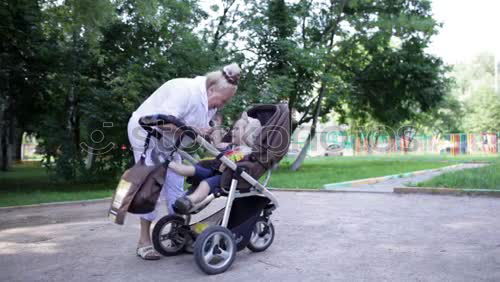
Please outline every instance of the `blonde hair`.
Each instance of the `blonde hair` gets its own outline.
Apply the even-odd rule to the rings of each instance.
[[[246,124],[244,130],[244,136],[243,140],[246,144],[247,146],[252,147],[255,143],[256,137],[260,134],[262,127],[262,126],[259,120],[248,116],[247,112],[243,112],[241,117],[240,120],[244,121]]]
[[[206,85],[207,89],[214,86],[217,91],[226,91],[228,90],[235,94],[240,77],[241,70],[237,63],[233,63],[223,67],[221,70],[213,71],[206,74]]]

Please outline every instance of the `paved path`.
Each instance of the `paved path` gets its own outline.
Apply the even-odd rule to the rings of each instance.
[[[137,218],[129,217],[126,226],[113,225],[104,217],[107,207],[106,203],[69,206],[30,208],[0,212],[0,281],[388,281],[500,281],[500,201],[495,198],[355,193],[276,192],[282,207],[273,215],[277,236],[273,245],[264,253],[252,253],[247,250],[238,253],[235,263],[226,273],[216,276],[207,276],[197,269],[192,255],[164,258],[160,261],[146,262],[135,257],[135,245],[138,229]]]
[[[428,172],[421,174],[413,176],[408,177],[396,178],[389,179],[384,181],[372,184],[367,184],[355,185],[348,187],[335,187],[329,188],[329,190],[340,191],[346,191],[353,192],[351,191],[368,192],[393,192],[393,188],[398,187],[406,187],[408,183],[417,183],[429,180],[439,175],[447,172],[467,169],[476,168],[484,166],[489,164],[481,163],[465,163],[454,167],[449,168],[445,168],[441,170]]]

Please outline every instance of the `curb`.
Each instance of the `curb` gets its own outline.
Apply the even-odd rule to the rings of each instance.
[[[425,187],[394,187],[394,193],[401,194],[424,194],[443,195],[466,196],[483,196],[496,197],[500,197],[500,190],[480,189],[459,189],[447,188]]]
[[[425,194],[448,195],[456,195],[460,196],[467,195],[474,196],[472,195],[483,196],[500,197],[500,190],[480,189],[458,189],[446,188],[424,187],[395,187],[392,193],[403,194]],[[44,203],[38,204],[14,206],[0,207],[0,211],[7,211],[21,209],[45,207],[63,206],[76,205],[81,204],[81,205],[98,203],[110,201],[111,197],[106,198],[86,200],[71,201]],[[369,191],[358,191],[338,190],[315,188],[308,189],[298,188],[297,189],[291,188],[267,188],[271,191],[284,192],[301,192],[324,193],[356,193],[371,192]]]
[[[446,170],[463,165],[464,164],[457,164],[453,165],[439,168],[433,169],[422,170],[404,173],[384,176],[356,180],[327,184],[323,185],[323,189],[327,190],[332,188],[341,187],[354,187],[358,185],[369,184],[373,184],[387,180],[391,179],[400,178],[410,177],[415,176],[426,173],[431,172]]]
[[[25,205],[24,205],[0,207],[0,211],[6,211],[18,209],[34,208],[45,207],[64,206],[69,205],[76,205],[81,204],[83,205],[110,201],[112,197],[106,197],[108,198],[84,200],[55,202]],[[326,190],[319,188],[304,189],[284,188],[268,188],[270,191],[289,192],[340,192],[338,191],[330,190]]]
[[[331,189],[314,188],[308,189],[300,188],[294,189],[296,188],[268,188],[270,191],[275,192],[273,191],[280,192],[298,192],[303,193],[301,192],[322,193],[373,193],[377,194],[384,193],[394,193],[391,191],[377,191],[366,189],[361,190],[361,189],[357,190],[341,189],[343,190]]]
[[[314,188],[308,189],[300,188],[294,189],[296,188],[267,188],[271,191],[284,192],[309,192],[318,193],[316,192],[323,193],[341,192],[345,192],[344,191],[328,190],[327,190],[320,188]]]
[[[7,211],[21,209],[33,208],[46,207],[64,206],[71,205],[76,205],[81,204],[81,205],[97,203],[106,202],[111,200],[111,197],[107,197],[109,198],[95,199],[86,200],[70,201],[55,202],[25,205],[1,207],[0,208],[0,212],[3,211]]]

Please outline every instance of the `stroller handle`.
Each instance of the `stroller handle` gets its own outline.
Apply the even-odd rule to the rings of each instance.
[[[157,114],[155,115],[150,115],[144,116],[139,119],[139,123],[143,129],[144,129],[148,132],[154,131],[153,126],[159,126],[169,124],[175,125],[178,129],[182,130],[182,135],[185,135],[195,140],[198,134],[192,127],[188,126],[183,122],[174,116],[170,115]]]

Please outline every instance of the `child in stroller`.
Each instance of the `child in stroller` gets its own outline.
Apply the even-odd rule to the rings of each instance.
[[[222,138],[223,142],[239,143],[240,147],[251,147],[250,154],[241,159],[233,159],[230,154],[223,153],[198,134],[174,118],[160,115],[146,116],[140,119],[139,123],[149,132],[148,135],[162,137],[154,131],[154,127],[166,123],[174,124],[184,132],[175,139],[175,150],[185,159],[194,164],[198,164],[206,168],[211,164],[217,164],[211,173],[218,169],[221,164],[226,167],[220,175],[219,192],[207,194],[207,188],[198,187],[199,198],[189,196],[193,208],[188,210],[189,202],[183,211],[189,210],[184,215],[172,214],[161,218],[155,225],[152,235],[153,245],[158,252],[168,257],[192,250],[197,265],[207,274],[215,274],[224,272],[230,267],[234,260],[236,252],[246,248],[256,252],[264,251],[273,243],[275,233],[271,220],[272,213],[278,206],[277,199],[258,179],[282,159],[288,150],[290,142],[290,115],[287,104],[276,105],[257,105],[247,111],[247,117],[260,121],[261,129],[249,143],[238,142],[237,138],[242,136],[249,137],[245,134],[233,136],[232,141],[228,135]],[[222,196],[226,198],[224,207],[195,223],[190,216],[201,211],[213,200]],[[197,161],[183,149],[191,140],[200,146],[217,159],[209,161]],[[199,223],[209,225],[200,232],[196,232],[191,228]],[[188,167],[190,174],[194,175],[196,168]],[[168,163],[169,169],[175,169],[175,165]],[[237,124],[237,130],[233,130],[233,134],[240,130]],[[197,201],[206,196],[202,201]],[[176,167],[182,169],[187,167]]]
[[[180,214],[188,214],[194,204],[198,204],[210,194],[215,192],[220,187],[221,179],[221,174],[226,168],[223,163],[218,167],[207,168],[198,164],[192,165],[186,165],[175,162],[170,162],[167,167],[180,175],[196,179],[199,184],[192,193],[177,199],[174,205],[174,210]],[[215,146],[223,149],[223,154],[231,160],[235,162],[242,160],[252,152],[252,147],[255,141],[255,137],[261,132],[261,125],[259,120],[248,116],[245,111],[234,125],[231,131],[232,143],[221,143]]]

